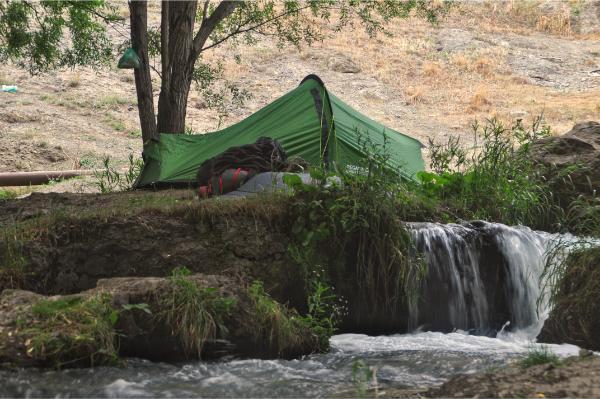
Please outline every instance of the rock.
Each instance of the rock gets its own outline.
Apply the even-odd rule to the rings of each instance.
[[[329,69],[336,72],[347,73],[357,73],[361,71],[360,67],[351,59],[344,55],[339,54],[332,56],[328,59],[328,65]]]
[[[563,135],[544,138],[532,143],[531,150],[533,160],[544,168],[544,175],[564,206],[580,195],[592,198],[600,190],[600,122],[589,121],[577,124],[568,132]]]
[[[554,306],[538,338],[539,342],[560,343],[570,343],[588,349],[600,351],[600,320],[597,316],[597,308],[600,301],[600,247],[572,252],[567,258],[565,272],[556,285],[556,293],[553,299]]]
[[[517,110],[515,111],[511,111],[509,114],[511,118],[518,119],[522,119],[529,114],[525,111],[521,110]]]
[[[179,361],[191,358],[214,358],[226,356],[247,356],[263,358],[294,357],[321,350],[318,334],[293,311],[273,300],[254,284],[250,287],[243,279],[223,276],[178,273],[169,278],[147,277],[130,277],[99,280],[96,288],[74,295],[48,297],[21,290],[5,290],[0,296],[0,362],[14,366],[63,367],[115,364],[120,356],[130,356],[160,361]]]

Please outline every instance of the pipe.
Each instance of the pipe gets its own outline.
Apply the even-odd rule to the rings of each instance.
[[[0,173],[0,186],[20,186],[39,185],[48,183],[51,180],[72,178],[73,177],[85,175],[90,175],[94,174],[94,170],[67,170],[63,171],[46,171],[24,172],[8,172]]]

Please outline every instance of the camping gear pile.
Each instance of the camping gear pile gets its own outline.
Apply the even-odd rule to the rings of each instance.
[[[199,197],[206,197],[216,194],[221,195],[236,190],[256,174],[271,171],[284,171],[287,167],[287,155],[279,142],[268,137],[261,137],[253,144],[231,147],[219,155],[203,162],[197,173],[197,182],[199,186]]]

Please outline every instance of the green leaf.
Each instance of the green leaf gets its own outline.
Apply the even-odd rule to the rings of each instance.
[[[148,314],[152,314],[152,312],[149,307],[150,306],[146,303],[140,303],[136,304],[126,304],[122,305],[123,309],[128,311],[135,310],[139,310],[143,311]]]
[[[303,183],[301,177],[295,174],[287,174],[283,176],[283,182],[289,187],[293,189],[296,189],[303,186]]]
[[[119,316],[118,312],[115,310],[114,310],[110,312],[108,316],[110,322],[113,327],[117,323]]]

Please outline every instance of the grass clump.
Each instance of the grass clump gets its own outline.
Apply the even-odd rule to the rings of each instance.
[[[26,338],[25,343],[27,355],[41,364],[48,365],[58,368],[77,366],[92,366],[117,363],[118,355],[114,338],[114,326],[118,318],[118,312],[111,306],[111,297],[107,294],[98,294],[87,298],[79,297],[66,297],[58,299],[45,299],[38,302],[31,307],[31,315],[19,321],[24,327],[19,333]]]
[[[335,304],[336,298],[331,292],[331,288],[315,282],[308,300],[308,311],[306,315],[299,315],[295,310],[290,309],[274,300],[265,292],[262,281],[256,280],[248,287],[248,292],[254,307],[257,328],[253,330],[254,340],[259,341],[265,341],[271,352],[284,357],[298,353],[315,352],[326,352],[329,348],[329,338],[335,333],[340,314],[332,305]]]
[[[136,101],[131,99],[119,96],[113,95],[108,95],[103,97],[93,105],[98,108],[103,108],[107,109],[116,110],[120,108],[120,106],[127,105],[137,105]]]
[[[292,310],[272,299],[265,291],[261,281],[255,280],[248,289],[248,293],[254,306],[256,326],[252,331],[255,341],[260,342],[266,342],[268,348],[279,356],[284,356],[302,346],[305,341],[311,338],[310,334],[307,330],[307,326],[302,317]]]
[[[189,279],[191,273],[186,267],[180,267],[173,270],[172,274],[169,278],[169,292],[165,294],[161,304],[162,311],[159,315],[171,329],[173,335],[179,337],[185,355],[201,357],[202,350],[206,342],[216,339],[219,334],[226,335],[228,331],[224,321],[231,313],[237,302],[234,298],[223,296],[217,288],[208,287],[204,288],[199,287],[193,280]]]
[[[559,357],[555,354],[545,345],[539,346],[532,346],[529,350],[527,355],[522,359],[519,362],[520,367],[525,369],[534,366],[544,364],[552,364],[558,366],[562,364],[562,362]]]
[[[11,190],[3,189],[0,188],[0,200],[7,200],[16,198],[18,195],[15,191]]]

